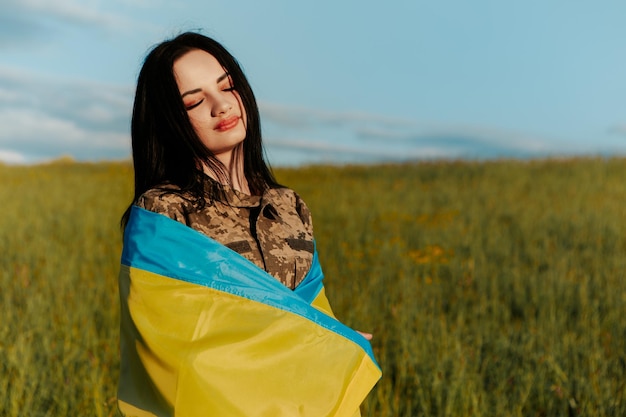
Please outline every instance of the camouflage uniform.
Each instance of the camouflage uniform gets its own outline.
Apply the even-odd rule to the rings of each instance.
[[[200,209],[190,196],[168,190],[178,190],[177,186],[167,185],[149,190],[138,199],[136,205],[151,211],[163,214],[188,226],[208,236],[235,251],[269,273],[289,288],[293,289],[302,281],[311,266],[314,249],[311,215],[306,205],[295,192],[287,188],[269,189],[261,196],[251,196],[224,186],[227,203],[216,201]]]

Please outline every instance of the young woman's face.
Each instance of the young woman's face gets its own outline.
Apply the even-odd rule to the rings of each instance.
[[[175,61],[173,69],[182,101],[187,111],[189,119],[194,129],[204,145],[221,161],[229,166],[233,149],[244,140],[246,133],[246,114],[239,95],[232,87],[232,81],[230,77],[214,56],[202,50],[192,50]]]

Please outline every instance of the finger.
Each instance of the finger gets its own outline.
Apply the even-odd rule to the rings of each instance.
[[[356,331],[367,340],[372,340],[373,336],[372,334],[359,331]]]

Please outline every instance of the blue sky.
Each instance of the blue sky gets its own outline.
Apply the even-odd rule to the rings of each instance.
[[[447,0],[331,1],[297,2],[285,0],[254,1],[76,0],[0,0],[0,160],[16,163],[40,161],[67,155],[82,160],[121,159],[130,157],[129,123],[135,80],[143,58],[151,46],[182,31],[198,29],[222,42],[241,62],[259,101],[267,151],[272,165],[293,165],[324,162],[369,162],[443,158],[477,158],[570,155],[626,155],[626,2],[619,0],[525,0]]]

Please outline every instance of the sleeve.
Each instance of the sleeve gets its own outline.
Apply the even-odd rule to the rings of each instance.
[[[147,210],[164,215],[185,225],[189,225],[189,202],[174,190],[160,189],[151,189],[140,196],[135,204],[136,205]]]

